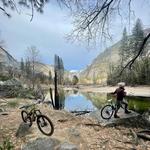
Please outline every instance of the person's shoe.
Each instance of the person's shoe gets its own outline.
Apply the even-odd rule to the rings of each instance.
[[[114,115],[114,118],[121,118],[117,115]]]
[[[132,111],[125,110],[126,115],[127,114],[130,114],[131,112]]]

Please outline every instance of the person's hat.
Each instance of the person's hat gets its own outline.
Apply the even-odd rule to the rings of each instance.
[[[125,86],[125,82],[119,82],[118,85],[120,87],[124,87]]]

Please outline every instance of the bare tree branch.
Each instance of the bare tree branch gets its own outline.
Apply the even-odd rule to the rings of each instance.
[[[4,8],[0,7],[0,11],[1,9],[4,13],[5,14],[9,17],[10,17],[10,14],[6,12],[6,10]]]
[[[146,37],[144,39],[141,45],[137,54],[138,55],[134,55],[136,56],[126,64],[121,71],[119,75],[122,75],[123,72],[128,66],[130,70],[132,66],[136,60],[141,54],[143,51],[146,44],[146,43],[150,37],[150,33],[148,33]]]
[[[33,20],[34,13],[33,2],[31,0],[31,6],[32,10],[30,22]]]

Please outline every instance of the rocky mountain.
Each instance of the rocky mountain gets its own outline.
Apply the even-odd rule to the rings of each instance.
[[[80,73],[80,82],[84,84],[84,83],[88,84],[92,84],[97,83],[102,85],[106,85],[107,81],[107,75],[109,70],[109,66],[112,64],[116,64],[118,62],[119,58],[119,48],[121,43],[120,41],[105,50],[97,56],[87,68]],[[149,32],[150,34],[150,28],[148,28],[144,30],[145,37]],[[148,43],[147,48],[150,49],[150,41],[149,44]],[[150,52],[148,49],[148,53],[150,53]]]
[[[0,63],[5,66],[8,67],[9,66],[17,68],[19,67],[19,64],[16,59],[14,59],[12,55],[7,52],[4,48],[0,47]]]
[[[10,67],[17,68],[18,71],[20,67],[20,62],[17,61],[8,51],[1,47],[0,48],[0,64],[4,66],[3,68]],[[49,76],[49,71],[51,71],[53,77],[54,75],[54,67],[51,65],[44,64],[39,62],[38,61],[35,65],[35,69],[36,73],[43,73],[44,75]]]
[[[116,64],[119,59],[119,52],[120,42],[118,42],[112,46],[108,48],[97,56],[87,68],[80,73],[80,82],[82,83],[86,83],[90,84],[95,83],[99,83],[103,85],[107,84],[106,83],[108,70],[109,70],[109,65],[112,64]]]
[[[53,77],[54,75],[54,66],[52,65],[44,64],[40,62],[36,62],[35,67],[36,74],[37,73],[42,73],[47,76],[49,76],[49,72],[50,70]]]

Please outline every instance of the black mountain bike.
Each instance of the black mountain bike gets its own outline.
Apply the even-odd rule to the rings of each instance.
[[[108,101],[110,104],[105,105],[101,110],[101,117],[104,119],[110,119],[114,113],[116,109],[116,105],[112,102],[112,99],[108,100]],[[121,103],[121,108],[125,109],[124,108],[123,105]]]
[[[36,103],[37,104],[25,105],[27,106],[23,106],[19,109],[25,109],[21,111],[22,120],[26,123],[28,123],[31,128],[33,122],[36,121],[37,125],[39,129],[44,135],[51,136],[53,134],[54,130],[54,126],[52,122],[47,116],[43,115],[39,109],[36,109],[35,105],[38,104]],[[27,109],[32,108],[29,110]]]

